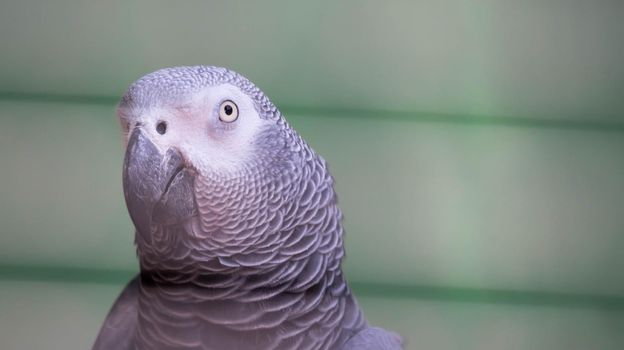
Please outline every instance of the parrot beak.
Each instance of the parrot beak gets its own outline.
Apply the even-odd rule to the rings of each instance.
[[[160,225],[173,225],[182,223],[196,213],[196,208],[194,194],[194,180],[195,174],[193,170],[185,166],[184,158],[176,148],[170,148],[163,156],[138,125],[132,133],[127,146],[123,168],[123,188],[128,211],[138,233],[149,242],[153,231]]]

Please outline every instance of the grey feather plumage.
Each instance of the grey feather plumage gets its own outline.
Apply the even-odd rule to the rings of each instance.
[[[134,214],[137,251],[141,267],[141,275],[127,286],[109,314],[96,341],[95,349],[340,349],[355,349],[366,343],[366,349],[401,349],[401,339],[394,334],[368,325],[341,271],[341,262],[344,256],[342,218],[327,165],[289,125],[279,111],[257,87],[240,75],[224,68],[197,66],[164,69],[145,76],[130,86],[118,109],[125,132],[132,134],[131,142],[137,142],[138,115],[148,108],[178,106],[186,97],[209,87],[227,83],[235,86],[251,98],[258,114],[268,123],[251,142],[254,156],[236,171],[198,171],[190,166],[159,190],[166,193],[144,211],[152,221],[144,223]],[[135,207],[142,207],[144,198],[125,188],[131,217]],[[124,174],[130,179],[144,175],[136,173],[127,153]],[[156,158],[153,167],[163,166]]]

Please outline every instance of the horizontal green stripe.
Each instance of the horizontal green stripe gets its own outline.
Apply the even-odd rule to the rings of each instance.
[[[552,128],[590,130],[614,132],[624,132],[624,123],[611,121],[571,120],[494,116],[457,115],[449,114],[421,112],[396,111],[341,108],[311,107],[283,106],[279,109],[286,115],[319,116],[356,118],[361,119],[418,121],[418,122],[451,123],[469,125],[492,125],[518,127]],[[34,93],[0,92],[0,100],[32,102],[63,103],[106,105],[116,105],[121,97],[78,95],[69,95]]]
[[[616,311],[624,311],[624,296],[606,295],[595,295],[549,292],[468,288],[423,286],[395,285],[387,285],[363,282],[352,282],[351,285],[356,295],[371,297],[399,299],[419,299],[449,302],[461,302],[495,304],[527,305],[542,306],[584,308],[606,309]]]
[[[396,120],[437,123],[444,123],[468,125],[483,125],[532,128],[547,128],[581,130],[588,130],[612,132],[624,132],[624,123],[607,121],[574,120],[529,118],[523,117],[491,116],[480,116],[465,114],[450,114],[427,112],[390,111],[378,110],[366,110],[335,108],[328,108],[288,107],[281,109],[285,115],[321,116],[364,119],[387,120]]]
[[[112,270],[82,268],[68,267],[24,266],[6,265],[0,265],[0,280],[32,281],[55,282],[88,283],[111,284],[124,284],[135,275],[139,272],[138,271]]]
[[[624,311],[624,296],[589,295],[532,291],[523,291],[446,287],[422,286],[413,286],[358,282],[352,282],[351,286],[356,296],[398,299],[414,299],[453,302],[547,306],[604,309],[616,311]],[[63,268],[53,267],[0,265],[0,280],[57,282],[78,283],[115,284],[122,285],[128,282],[138,272],[119,270],[106,270],[79,268]]]
[[[10,92],[0,92],[0,100],[31,102],[59,103],[78,104],[110,105],[114,105],[118,103],[121,97],[82,95],[47,94],[43,93],[32,93]]]

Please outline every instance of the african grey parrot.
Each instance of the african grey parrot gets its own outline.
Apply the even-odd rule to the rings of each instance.
[[[126,151],[123,169],[123,187],[127,206],[136,230],[135,242],[140,263],[140,274],[128,284],[112,308],[95,342],[94,349],[401,349],[402,340],[394,333],[369,326],[348,286],[341,269],[341,261],[344,256],[342,218],[327,165],[289,125],[279,111],[257,87],[241,75],[225,68],[195,66],[163,69],[142,77],[131,85],[119,104],[118,115],[125,134]]]

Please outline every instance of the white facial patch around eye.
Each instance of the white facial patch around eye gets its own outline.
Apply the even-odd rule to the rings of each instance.
[[[207,173],[215,171],[229,173],[234,173],[243,168],[248,162],[252,161],[254,156],[253,142],[258,132],[269,123],[260,117],[252,99],[235,86],[230,84],[223,84],[215,86],[208,87],[193,97],[189,114],[180,118],[185,119],[183,132],[179,133],[179,138],[176,142],[196,168],[198,171]],[[236,104],[238,111],[238,118],[231,122],[226,122],[220,119],[219,110],[223,102],[229,100]]]
[[[253,147],[255,138],[259,131],[270,123],[260,117],[251,98],[230,83],[208,87],[193,96],[186,96],[178,105],[168,106],[156,106],[144,109],[126,109],[118,111],[120,123],[124,132],[124,146],[126,145],[135,125],[140,124],[146,134],[162,155],[170,148],[177,148],[192,166],[201,173],[217,172],[222,173],[235,173],[251,161],[255,155]],[[233,101],[238,109],[238,118],[230,123],[219,120],[219,108],[223,101]],[[162,122],[167,125],[164,131],[157,126]],[[124,129],[125,124],[130,126],[128,132]]]

